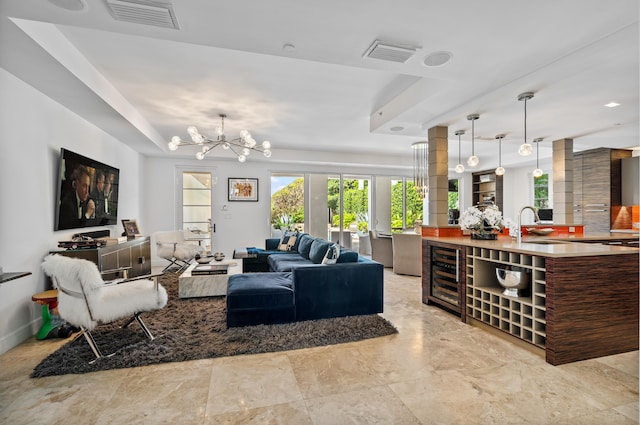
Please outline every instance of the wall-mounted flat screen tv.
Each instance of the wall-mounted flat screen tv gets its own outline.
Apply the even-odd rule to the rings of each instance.
[[[59,176],[56,199],[55,230],[73,229],[87,227],[117,224],[119,169],[62,148],[60,153]]]

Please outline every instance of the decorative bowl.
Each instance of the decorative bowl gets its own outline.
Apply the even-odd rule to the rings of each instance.
[[[529,276],[525,271],[501,269],[502,268],[496,268],[496,275],[499,283],[504,288],[503,295],[518,297],[529,287]]]
[[[225,254],[221,252],[217,252],[213,254],[213,259],[216,261],[221,261],[225,258]]]
[[[532,234],[545,236],[553,232],[555,230],[552,228],[544,228],[530,227],[532,228],[527,228],[528,233]]]
[[[209,256],[201,256],[198,258],[196,258],[196,261],[200,264],[207,264],[211,262],[211,260],[215,257]]]

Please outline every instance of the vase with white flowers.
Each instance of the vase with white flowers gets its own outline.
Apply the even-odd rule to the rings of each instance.
[[[497,239],[497,233],[502,230],[505,226],[501,211],[496,205],[476,206],[469,207],[463,211],[460,216],[459,223],[462,230],[470,230],[472,239],[494,240]]]

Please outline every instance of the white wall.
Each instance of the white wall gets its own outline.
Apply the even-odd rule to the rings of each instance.
[[[76,230],[53,232],[59,155],[61,146],[120,169],[119,218],[140,217],[140,176],[143,172],[139,155],[132,150],[0,68],[0,198],[0,265],[5,272],[24,271],[32,272],[31,276],[0,284],[0,354],[5,352],[36,333],[40,325],[40,306],[30,300],[32,295],[50,288],[40,268],[43,257],[51,250],[55,250],[59,240],[68,240]],[[121,226],[108,226],[112,234],[121,232]],[[87,230],[106,229],[102,227]]]

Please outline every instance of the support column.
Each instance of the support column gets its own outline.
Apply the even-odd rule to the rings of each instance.
[[[428,211],[428,226],[443,227],[448,225],[448,127],[444,126],[438,126],[428,129],[428,172],[429,176]]]
[[[573,145],[573,139],[560,139],[552,142],[553,150],[553,222],[559,224],[574,224],[574,218],[573,209],[574,199],[573,195],[574,189]]]

